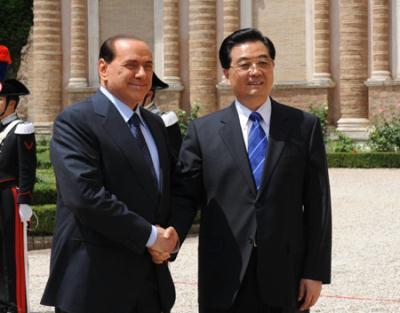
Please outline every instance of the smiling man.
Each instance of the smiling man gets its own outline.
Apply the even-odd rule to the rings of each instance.
[[[169,312],[175,300],[174,286],[166,264],[154,265],[147,249],[172,252],[177,243],[177,236],[173,228],[164,229],[158,225],[165,225],[169,217],[170,189],[169,181],[173,166],[170,157],[166,130],[162,119],[139,106],[151,87],[153,71],[152,53],[144,41],[129,36],[116,36],[106,40],[101,47],[98,65],[101,86],[95,95],[79,103],[70,106],[56,118],[50,150],[57,182],[57,211],[51,256],[50,276],[41,303],[56,307],[56,312],[79,313],[152,313]]]
[[[197,208],[201,206],[201,220],[199,240],[199,309],[201,313],[290,313],[307,310],[317,302],[322,284],[330,282],[331,250],[331,214],[330,193],[326,158],[319,120],[315,116],[279,103],[270,97],[274,75],[275,48],[272,42],[257,30],[249,28],[234,32],[223,41],[219,52],[220,60],[225,76],[229,81],[236,99],[228,108],[193,121],[188,128],[188,133],[182,144],[179,160],[179,172],[183,183],[175,190],[173,223],[182,242],[188,232]]]

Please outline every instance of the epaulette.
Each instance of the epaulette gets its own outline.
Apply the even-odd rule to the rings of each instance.
[[[178,118],[175,112],[171,111],[170,111],[161,115],[161,117],[163,120],[166,127],[168,127],[178,122]]]
[[[33,124],[30,122],[26,122],[18,124],[16,128],[14,133],[20,135],[26,135],[31,134],[35,132]]]

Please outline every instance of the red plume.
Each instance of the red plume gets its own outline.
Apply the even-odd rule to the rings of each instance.
[[[7,47],[3,45],[0,45],[0,62],[6,62],[7,64],[11,64],[11,57],[9,51]]]

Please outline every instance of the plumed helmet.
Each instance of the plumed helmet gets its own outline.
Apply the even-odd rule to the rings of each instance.
[[[26,86],[22,83],[15,79],[8,79],[1,82],[0,83],[0,96],[20,96],[27,95],[30,93]]]
[[[170,86],[168,84],[164,82],[153,72],[152,83],[151,89],[155,91],[160,90],[166,89]]]
[[[0,45],[0,81],[4,80],[7,70],[9,64],[11,64],[11,59],[9,51],[7,47],[3,45]]]

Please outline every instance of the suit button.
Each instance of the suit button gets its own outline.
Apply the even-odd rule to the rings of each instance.
[[[248,243],[254,247],[257,247],[257,245],[254,239],[253,238],[249,238],[248,241]]]

